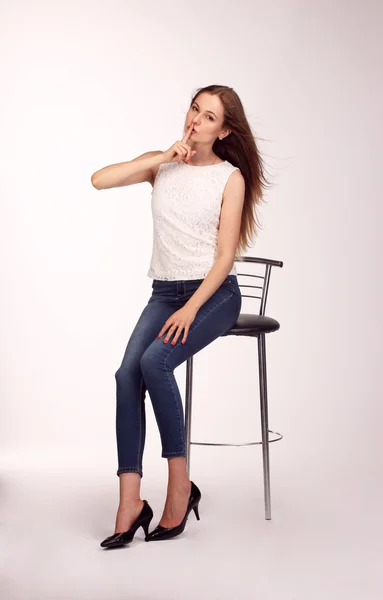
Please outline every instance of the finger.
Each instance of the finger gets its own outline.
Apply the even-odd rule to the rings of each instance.
[[[191,147],[187,144],[183,144],[182,142],[178,142],[178,147],[179,147],[182,154],[183,159],[187,158],[189,151],[191,151]]]
[[[164,340],[164,343],[168,343],[168,341],[171,336],[175,330],[178,326],[179,325],[173,325],[169,330]]]
[[[169,324],[165,323],[165,324],[160,331],[160,332],[157,337],[158,338],[160,338],[167,330],[169,326]]]
[[[184,159],[186,162],[191,159],[190,158],[192,154],[192,150],[190,146],[187,144],[182,144],[182,142],[179,142],[179,143],[184,149],[186,153],[184,157]]]
[[[167,344],[169,340],[174,332],[174,329],[170,330],[169,331],[165,338],[164,339],[163,343]]]
[[[172,162],[179,162],[180,158],[181,151],[179,145],[178,147],[178,142],[175,142],[175,144],[173,144],[173,147],[174,155],[172,159]]]
[[[178,142],[175,147],[177,152],[178,152],[177,162],[181,162],[181,160],[184,160],[187,154],[187,152],[180,142]]]
[[[181,141],[183,142],[181,143],[186,143],[187,140],[190,136],[194,126],[193,122],[192,121],[187,129],[185,134]]]
[[[197,153],[197,151],[196,150],[192,150],[189,146],[189,153],[188,160],[191,160],[189,159]]]
[[[177,331],[176,335],[174,337],[172,342],[170,343],[174,346],[176,343],[182,331],[183,327],[181,326],[180,326]]]
[[[187,338],[190,327],[191,326],[187,326],[185,329],[184,334],[182,341],[183,345],[185,343]]]

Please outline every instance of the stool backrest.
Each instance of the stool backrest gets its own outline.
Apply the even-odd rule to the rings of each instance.
[[[261,270],[262,274],[261,275],[250,273],[239,272],[239,266],[236,265],[237,269],[237,275],[242,276],[253,277],[262,280],[262,285],[241,284],[239,278],[238,279],[239,288],[253,288],[261,290],[260,292],[261,296],[255,296],[241,293],[241,297],[248,297],[260,299],[259,315],[265,315],[265,311],[269,286],[271,271],[272,266],[282,267],[284,262],[269,259],[247,256],[244,257],[236,257],[234,263],[255,263],[264,266]]]

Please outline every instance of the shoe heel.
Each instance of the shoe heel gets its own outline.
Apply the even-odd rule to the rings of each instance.
[[[199,512],[198,507],[198,503],[197,505],[193,507],[194,512],[197,519],[198,520],[200,520]]]
[[[148,521],[142,524],[142,527],[144,531],[145,535],[145,537],[147,537],[149,533],[149,526],[152,519],[152,516]]]

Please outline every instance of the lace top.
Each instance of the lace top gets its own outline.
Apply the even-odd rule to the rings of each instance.
[[[200,166],[189,165],[182,161],[179,163],[164,163],[160,165],[152,190],[151,206],[153,221],[153,241],[151,262],[147,275],[153,279],[172,280],[203,279],[214,265],[218,242],[218,229],[223,193],[229,176],[239,168],[226,161],[212,165]],[[238,274],[234,262],[230,274]]]

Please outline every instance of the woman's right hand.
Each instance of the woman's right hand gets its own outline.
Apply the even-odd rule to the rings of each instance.
[[[193,129],[193,124],[192,122],[181,141],[177,141],[167,150],[162,155],[164,163],[168,163],[179,162],[182,160],[188,161],[197,151],[192,149],[186,142],[190,136]]]

